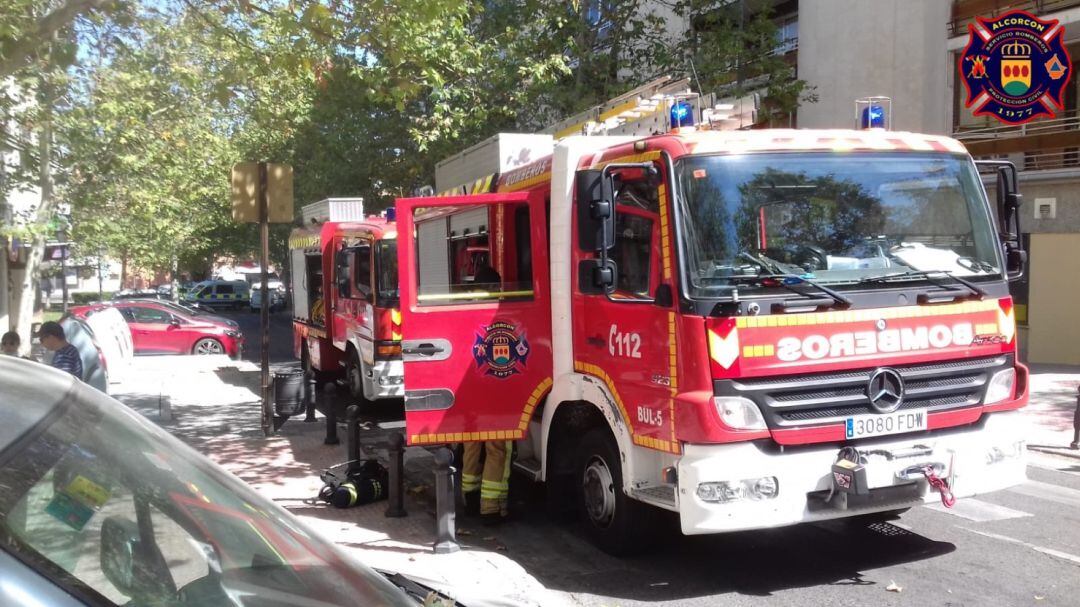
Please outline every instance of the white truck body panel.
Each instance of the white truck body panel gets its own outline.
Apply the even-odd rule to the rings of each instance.
[[[528,164],[550,154],[553,146],[552,135],[540,134],[500,133],[436,164],[436,174],[435,191],[440,193],[464,186],[494,173],[503,173]]]

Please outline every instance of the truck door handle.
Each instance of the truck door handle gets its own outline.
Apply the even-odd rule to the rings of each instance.
[[[586,339],[588,344],[595,347],[602,348],[607,345],[604,339],[600,336],[591,336]]]
[[[402,357],[404,362],[428,362],[441,361],[450,358],[453,350],[451,343],[447,339],[433,338],[421,340],[402,340]]]
[[[401,353],[410,355],[433,356],[436,354],[444,352],[444,349],[431,343],[422,343],[414,347],[403,348]]]

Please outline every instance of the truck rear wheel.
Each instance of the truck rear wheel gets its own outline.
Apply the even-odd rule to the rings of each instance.
[[[329,381],[325,373],[314,368],[307,345],[304,343],[301,353],[301,366],[306,375],[315,378],[316,390],[320,391]]]
[[[637,553],[649,547],[650,527],[645,520],[647,516],[646,506],[629,498],[623,490],[621,462],[617,445],[606,428],[596,428],[586,433],[579,445],[576,472],[576,490],[579,512],[587,534],[596,545],[609,554],[621,556]]]

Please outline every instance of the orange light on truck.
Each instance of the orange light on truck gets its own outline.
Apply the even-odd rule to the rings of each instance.
[[[376,356],[383,359],[400,357],[402,352],[400,343],[384,343],[376,346]]]

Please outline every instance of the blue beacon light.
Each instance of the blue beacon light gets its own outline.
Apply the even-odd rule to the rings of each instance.
[[[689,102],[679,100],[672,105],[670,112],[670,122],[671,128],[676,128],[690,126],[694,125],[693,107]]]
[[[860,125],[862,129],[880,128],[884,129],[886,125],[886,117],[884,107],[880,105],[872,104],[863,109],[861,117]]]

